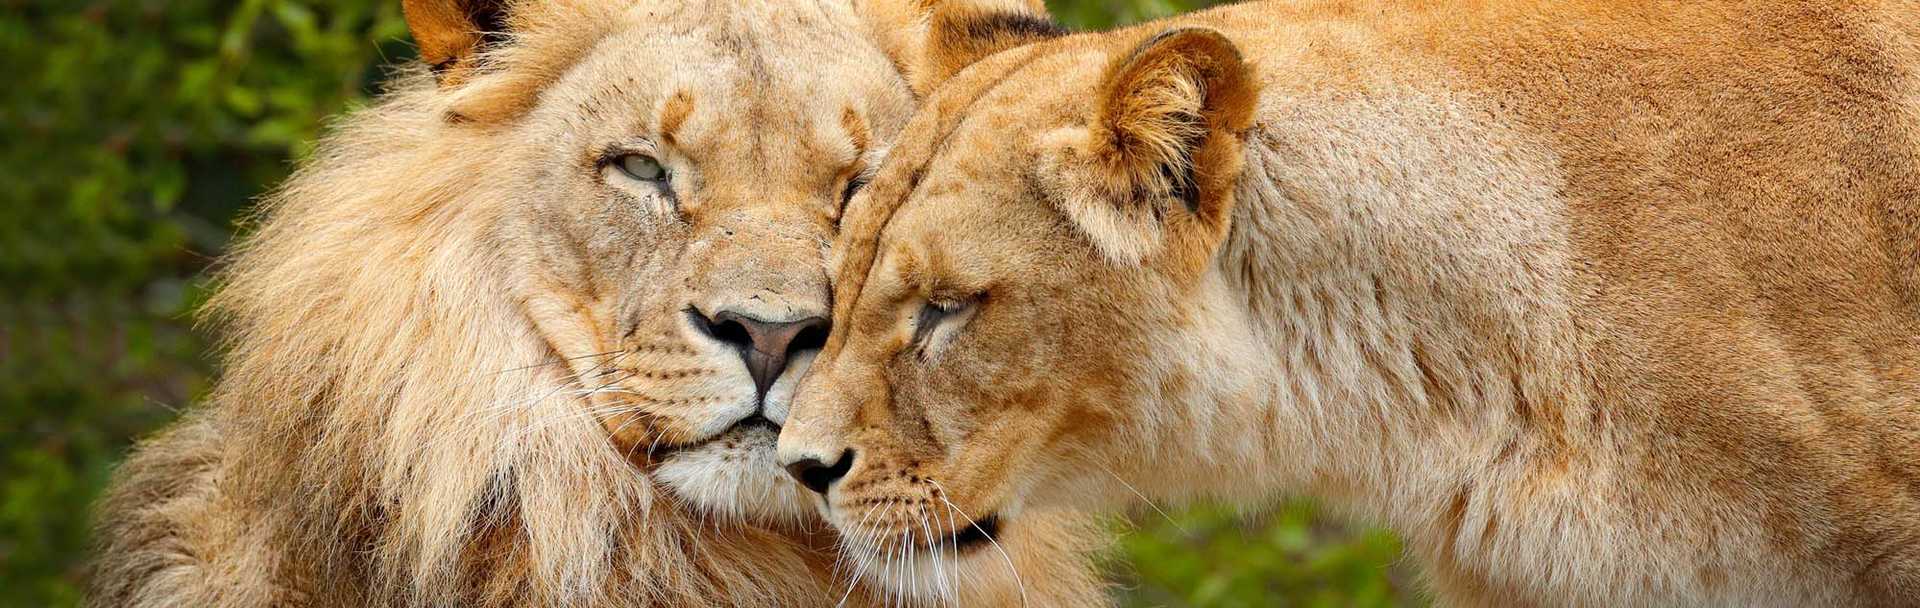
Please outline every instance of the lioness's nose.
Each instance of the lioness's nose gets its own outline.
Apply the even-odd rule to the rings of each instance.
[[[803,457],[796,461],[785,464],[784,468],[797,480],[807,488],[822,495],[826,494],[833,482],[843,477],[850,470],[855,458],[853,451],[850,449],[843,452],[835,462],[830,464],[813,457]]]
[[[818,350],[825,343],[830,323],[826,318],[818,316],[783,322],[769,321],[733,311],[722,311],[709,318],[695,308],[693,312],[695,325],[704,333],[739,350],[759,395],[763,396],[782,373],[794,355],[809,350]]]

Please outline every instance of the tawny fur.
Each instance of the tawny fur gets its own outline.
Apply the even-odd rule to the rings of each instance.
[[[1025,600],[1090,606],[1105,595],[1086,559],[1094,533],[1066,514],[1006,542],[1019,577],[997,562],[943,574],[956,589],[934,596],[931,581],[901,577],[895,589],[852,582],[854,571],[881,564],[842,562],[832,536],[814,522],[806,493],[770,463],[771,435],[714,435],[756,406],[777,423],[800,368],[788,371],[759,405],[736,352],[691,334],[684,319],[687,306],[793,312],[825,305],[824,257],[845,182],[877,158],[910,107],[909,91],[846,3],[541,0],[515,3],[501,46],[432,49],[458,55],[459,74],[412,69],[389,84],[394,93],[349,117],[260,212],[258,226],[232,256],[210,313],[225,338],[225,370],[213,394],[172,428],[143,444],[121,470],[100,514],[99,548],[89,601],[95,606],[822,606],[902,600],[1014,606]],[[679,198],[610,176],[596,154],[640,140],[685,178]],[[449,11],[415,27],[448,27]],[[478,46],[485,37],[437,36]]]
[[[833,504],[919,497],[900,475],[941,479],[944,496],[973,513],[1214,497],[1254,506],[1286,493],[1311,493],[1400,531],[1446,604],[1501,606],[1920,606],[1920,153],[1920,6],[1910,2],[1381,2],[1334,0],[1242,4],[1119,31],[1016,47],[984,59],[937,86],[846,223],[836,278],[836,332],[801,389],[780,444],[782,459],[849,450],[859,455]],[[1209,121],[1209,134],[1185,148],[1198,190],[1191,205],[1152,188],[1155,172],[1121,173],[1139,191],[1094,202],[1149,205],[1150,231],[1074,214],[1068,194],[1101,190],[1059,168],[1072,151],[1114,152],[1086,130],[1130,92],[1102,95],[1113,67],[1178,27],[1219,31],[1239,49],[1249,84],[1186,74],[1205,95],[1258,91],[1249,122]],[[887,538],[904,530],[836,517],[848,537]],[[968,302],[957,315],[920,315],[927,301]]]

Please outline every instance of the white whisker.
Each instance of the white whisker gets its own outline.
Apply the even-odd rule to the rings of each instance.
[[[495,418],[517,412],[524,411],[525,407],[538,405],[555,396],[565,393],[570,389],[579,390],[584,375],[591,374],[621,359],[621,356],[612,356],[581,373],[570,374],[551,390],[537,397],[526,400],[515,400],[477,409],[460,415],[454,422],[461,423],[470,422],[477,418]],[[428,442],[413,450],[412,454],[421,454],[461,435],[449,435],[448,437]],[[530,431],[516,433],[509,437],[510,442],[522,437]],[[601,389],[625,380],[632,375],[601,385]],[[618,355],[631,354],[626,352],[619,352]]]
[[[517,371],[523,371],[565,363],[576,360],[607,356],[627,352],[623,349],[604,352],[573,357],[553,358],[545,362],[531,365],[504,369],[494,373],[495,375]]]
[[[856,570],[852,575],[847,589],[843,596],[836,605],[837,608],[845,605],[861,578],[867,571],[869,557],[864,547],[855,547],[853,552],[859,562],[856,566]],[[856,530],[863,529],[869,519],[878,505],[870,505],[861,519],[859,525]],[[865,544],[865,541],[856,539],[855,544]]]
[[[1190,532],[1153,501],[1142,492],[1103,464],[1095,461],[1094,464],[1110,475],[1124,487],[1131,491],[1170,524],[1184,535],[1190,535]]]
[[[947,506],[960,514],[962,518],[968,521],[969,526],[981,533],[1002,557],[1009,571],[1014,578],[1021,598],[1021,606],[1027,606],[1027,596],[1024,584],[1010,555],[996,540],[969,515],[952,503],[946,496],[950,493],[934,479],[928,476],[927,481],[940,489],[939,496]]]

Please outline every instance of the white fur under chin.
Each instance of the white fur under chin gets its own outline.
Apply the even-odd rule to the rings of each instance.
[[[864,581],[902,600],[907,605],[958,606],[968,598],[967,589],[981,587],[1023,589],[1027,583],[1018,579],[1010,560],[991,547],[973,547],[959,555],[947,550],[932,555],[925,547],[894,550],[891,554],[849,549],[843,567],[851,569]]]
[[[775,462],[775,431],[763,428],[734,429],[702,445],[681,450],[667,457],[654,472],[654,476],[694,507],[721,517],[763,523],[796,524],[817,518],[809,493],[786,474]]]

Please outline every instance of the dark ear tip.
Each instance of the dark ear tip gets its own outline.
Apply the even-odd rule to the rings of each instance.
[[[457,72],[469,67],[473,58],[487,47],[499,45],[508,38],[510,4],[509,0],[405,0],[402,5],[402,12],[422,60],[444,82]]]
[[[1209,27],[1199,26],[1183,26],[1167,29],[1157,34],[1139,46],[1136,53],[1166,45],[1180,45],[1184,50],[1225,53],[1237,62],[1242,60],[1240,49],[1233,41],[1220,31]]]
[[[1171,38],[1197,37],[1225,42],[1231,44],[1230,40],[1218,30],[1210,27],[1189,25],[1168,28],[1160,32],[1148,41],[1149,45]]]
[[[1236,43],[1218,29],[1201,26],[1183,26],[1165,29],[1139,45],[1125,63],[1132,63],[1149,54],[1164,56],[1170,54],[1198,64],[1215,86],[1216,108],[1224,111],[1217,115],[1231,132],[1244,129],[1250,121],[1258,86],[1252,80],[1252,68]]]

